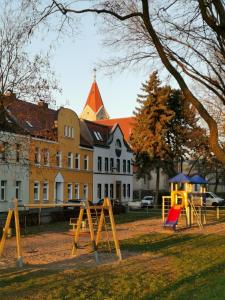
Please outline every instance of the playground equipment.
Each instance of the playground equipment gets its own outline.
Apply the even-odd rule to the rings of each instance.
[[[186,218],[186,226],[192,227],[191,226],[195,217],[197,223],[200,228],[203,228],[202,221],[202,208],[205,208],[205,204],[204,197],[206,180],[200,176],[196,175],[191,178],[184,174],[182,172],[168,181],[171,183],[171,196],[164,196],[163,199],[162,211],[164,226],[171,227],[175,230],[177,224],[183,210]],[[168,213],[167,219],[165,221],[165,210],[166,202],[170,209]],[[196,194],[193,190],[194,185],[200,185],[200,191]],[[203,221],[205,224],[205,214],[203,215],[204,219]],[[194,197],[197,195],[198,193],[198,197]]]
[[[78,242],[80,234],[82,223],[84,216],[84,212],[86,212],[88,227],[94,256],[97,263],[99,262],[98,251],[98,247],[101,237],[103,226],[105,220],[106,214],[108,215],[112,232],[113,240],[115,245],[116,253],[120,261],[122,258],[119,243],[117,236],[116,229],[111,202],[108,198],[105,198],[102,205],[90,205],[88,201],[83,202],[80,204],[63,203],[61,204],[24,204],[24,208],[41,208],[64,207],[79,207],[80,209],[76,229],[74,232],[72,252],[72,255],[76,255],[78,247]],[[14,198],[13,206],[9,209],[5,225],[3,230],[3,234],[2,238],[0,242],[0,258],[3,253],[12,218],[14,215],[16,234],[17,263],[18,266],[22,267],[24,263],[23,262],[21,241],[20,228],[19,217],[18,200]],[[91,210],[100,211],[100,216],[97,228],[97,233],[95,237]]]

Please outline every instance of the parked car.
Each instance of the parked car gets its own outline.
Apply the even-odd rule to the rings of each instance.
[[[154,196],[150,195],[146,196],[145,195],[141,201],[141,207],[153,207],[154,205]]]
[[[129,201],[128,204],[129,209],[132,210],[137,210],[142,208],[141,203],[141,201]]]
[[[225,200],[214,193],[212,192],[206,192],[205,195],[206,202],[206,206],[216,206],[223,205],[225,202]]]

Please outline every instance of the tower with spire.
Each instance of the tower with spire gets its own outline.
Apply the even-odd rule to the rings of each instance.
[[[109,119],[109,116],[104,106],[101,96],[96,80],[96,69],[94,69],[94,78],[88,97],[86,103],[82,112],[80,116],[80,118],[92,121],[100,120],[105,119]]]

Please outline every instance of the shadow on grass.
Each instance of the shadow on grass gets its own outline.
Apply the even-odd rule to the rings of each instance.
[[[181,300],[188,299],[225,299],[225,291],[224,287],[225,279],[225,275],[224,271],[225,267],[225,261],[220,263],[214,264],[210,267],[200,271],[196,271],[193,275],[184,277],[179,280],[172,282],[165,288],[152,294],[150,299],[183,299]],[[217,289],[217,285],[219,279],[221,286]],[[144,300],[149,299],[149,295],[142,298]]]
[[[117,215],[114,216],[116,224],[121,224],[128,223],[140,220],[151,219],[157,219],[161,218],[161,213],[154,213],[143,211],[141,212],[129,212],[125,214]]]
[[[123,250],[139,252],[147,252],[145,251],[157,252],[163,250],[172,246],[178,246],[186,242],[193,241],[193,239],[198,238],[200,237],[197,235],[180,235],[158,234],[149,234],[147,235],[142,235],[136,238],[129,239],[121,241],[121,249]]]

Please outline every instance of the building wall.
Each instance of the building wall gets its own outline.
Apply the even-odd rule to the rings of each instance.
[[[95,202],[99,199],[98,190],[98,185],[101,184],[101,198],[104,198],[105,194],[104,195],[105,184],[108,184],[109,194],[110,198],[110,184],[113,184],[114,188],[114,193],[113,198],[116,199],[116,183],[120,182],[121,186],[121,201],[126,202],[132,199],[133,191],[133,169],[130,163],[130,173],[126,172],[123,172],[123,160],[129,161],[131,162],[132,157],[132,153],[128,151],[126,147],[123,142],[123,136],[119,128],[117,128],[114,133],[112,141],[108,148],[98,147],[94,147],[94,164],[93,171],[94,169],[93,190],[93,198]],[[119,158],[120,160],[120,172],[114,169],[112,172],[110,169],[110,158],[114,158],[114,167],[116,167],[116,159]],[[122,145],[122,149],[121,156],[117,158],[115,151],[116,149],[115,144],[117,139],[121,140]],[[126,192],[126,197],[123,196],[123,185],[126,185],[126,190],[128,185],[130,186],[130,197],[127,196],[127,189]],[[102,173],[98,169],[98,157],[102,157]],[[105,158],[108,158],[109,162],[109,170],[107,173],[105,170]]]
[[[134,191],[146,190],[153,191],[155,190],[156,182],[156,172],[153,170],[151,173],[151,179],[149,179],[146,175],[146,178],[137,179],[135,175],[134,176],[133,187],[134,185]],[[168,177],[161,169],[160,174],[160,176],[159,189],[165,191],[169,191],[169,186]]]
[[[10,133],[4,132],[0,132],[1,145],[3,142],[7,143],[5,147],[5,159],[3,159],[1,152],[0,157],[0,212],[6,212],[12,204],[12,200],[18,195],[19,204],[28,203],[29,199],[29,174],[28,161],[29,141],[28,137]],[[19,144],[18,155],[17,155],[16,144]],[[15,192],[18,191],[18,194]]]
[[[55,202],[58,198],[58,201],[68,201],[70,198],[75,199],[75,184],[79,184],[79,198],[84,198],[83,189],[86,184],[88,187],[87,199],[92,200],[93,174],[93,150],[91,149],[80,147],[80,129],[79,120],[76,114],[72,110],[64,108],[59,109],[57,125],[58,131],[58,141],[56,142],[32,138],[32,144],[31,159],[32,163],[30,171],[30,202],[44,202],[43,196],[44,184],[48,183],[49,192],[48,201],[51,202]],[[44,166],[44,149],[48,149],[49,153],[49,166]],[[40,164],[35,164],[35,149],[38,148],[41,155],[41,159]],[[35,201],[35,183],[38,183],[39,187],[39,200]],[[75,159],[77,153],[80,158],[79,168],[75,168]],[[88,158],[88,169],[84,171],[84,158],[85,154]],[[57,158],[56,160],[57,153],[61,153],[61,166],[57,166]],[[68,153],[71,153],[71,166],[68,165]],[[68,197],[68,185],[71,184],[71,197]],[[58,191],[58,196],[56,190],[56,184]]]

